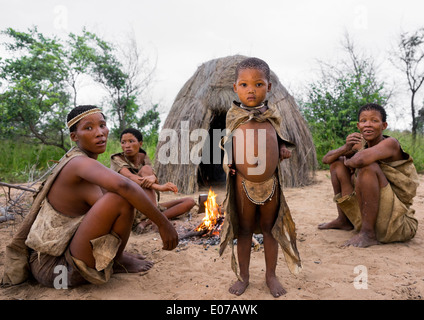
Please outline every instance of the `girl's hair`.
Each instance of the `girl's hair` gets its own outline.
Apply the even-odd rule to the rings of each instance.
[[[240,70],[249,69],[256,69],[261,70],[264,74],[268,82],[270,81],[270,69],[267,63],[264,61],[258,58],[252,57],[253,58],[248,58],[242,61],[237,65],[235,75],[235,81],[237,81],[239,74]]]
[[[123,130],[120,136],[120,142],[121,140],[123,135],[129,133],[133,135],[137,140],[138,142],[142,142],[143,141],[143,137],[141,132],[139,130],[132,128],[127,128]],[[139,151],[141,153],[147,154],[146,153],[140,146]]]
[[[97,109],[97,106],[91,105],[80,105],[71,110],[67,116],[67,121],[69,124],[69,120],[70,121],[79,115],[83,113],[93,109]],[[70,133],[71,132],[74,132],[76,129],[76,124],[80,121],[78,121],[69,128]],[[101,113],[105,119],[107,119],[106,118],[103,113]]]
[[[361,107],[358,113],[358,122],[359,120],[360,114],[364,111],[370,111],[372,110],[380,112],[382,119],[383,122],[386,122],[387,115],[385,109],[381,106],[377,104],[373,103],[369,103]]]
[[[133,134],[136,139],[140,142],[144,141],[143,140],[143,137],[141,132],[139,130],[132,128],[127,128],[123,130],[120,136],[120,140],[121,140],[123,135],[127,133]]]

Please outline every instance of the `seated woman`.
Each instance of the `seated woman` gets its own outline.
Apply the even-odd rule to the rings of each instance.
[[[1,285],[14,285],[22,283],[31,277],[46,286],[58,288],[74,287],[85,283],[100,284],[107,283],[113,273],[135,273],[149,270],[153,264],[141,255],[124,251],[129,238],[134,218],[134,208],[143,211],[158,227],[163,243],[163,249],[172,251],[178,244],[178,234],[170,222],[149,199],[144,191],[135,183],[114,172],[97,161],[98,155],[105,152],[109,131],[102,110],[93,105],[84,105],[73,108],[67,117],[67,126],[70,132],[70,138],[77,144],[64,155],[41,186],[27,215],[12,239],[11,243],[7,245],[4,260],[4,274]]]
[[[147,153],[142,149],[143,139],[141,132],[133,128],[127,128],[121,133],[120,140],[123,152],[111,155],[111,169],[119,173],[135,182],[143,188],[153,203],[157,204],[160,191],[171,191],[175,193],[179,190],[171,181],[164,184],[159,184]],[[158,207],[169,220],[189,211],[195,204],[194,199],[190,197],[178,199],[158,204]],[[137,233],[142,233],[149,224],[153,223],[144,215],[137,210],[133,226],[133,230]],[[158,197],[156,201],[156,193]]]
[[[345,144],[337,149],[330,150],[324,157],[322,162],[330,165],[331,180],[335,197],[333,201],[337,204],[338,215],[336,219],[330,222],[319,224],[318,229],[333,229],[350,230],[355,229],[358,233],[345,243],[345,246],[366,247],[382,243],[403,242],[414,238],[418,227],[418,221],[415,217],[415,210],[412,206],[419,182],[417,172],[411,156],[404,151],[398,140],[382,134],[388,125],[386,121],[387,115],[385,109],[377,104],[370,103],[361,107],[358,113],[357,127],[359,132],[354,132],[348,135]]]

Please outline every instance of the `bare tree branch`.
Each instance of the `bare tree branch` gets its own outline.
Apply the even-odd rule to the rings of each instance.
[[[412,119],[412,129],[413,141],[415,141],[417,132],[418,122],[416,112],[415,99],[424,82],[424,28],[421,28],[412,33],[404,32],[400,34],[397,50],[391,54],[395,57],[395,61],[392,60],[393,65],[406,75],[406,78],[411,95],[410,102],[410,107]]]
[[[33,193],[37,192],[37,190],[30,188],[25,187],[18,185],[14,185],[6,183],[0,181],[0,186],[5,186],[5,187],[17,189],[26,191],[31,192],[35,192]]]

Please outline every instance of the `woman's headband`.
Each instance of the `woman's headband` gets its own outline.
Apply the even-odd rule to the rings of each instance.
[[[102,110],[98,108],[94,108],[86,111],[74,117],[74,118],[67,122],[67,126],[69,130],[74,124],[75,124],[82,119],[90,115],[97,113],[102,113]]]

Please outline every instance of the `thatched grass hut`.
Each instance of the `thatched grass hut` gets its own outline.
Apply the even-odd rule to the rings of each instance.
[[[209,137],[213,137],[213,132],[224,129],[226,113],[230,108],[232,101],[237,100],[237,96],[233,91],[234,76],[236,65],[247,57],[236,55],[212,60],[202,64],[179,92],[166,119],[161,134],[165,132],[177,132],[171,139],[171,134],[162,135],[157,145],[155,167],[160,183],[171,181],[176,184],[181,193],[189,194],[198,191],[199,184],[210,185],[219,182],[225,182],[225,176],[220,162],[212,161],[213,157],[219,157],[223,155],[217,144],[216,139],[193,139],[189,142],[190,133],[199,129],[209,130]],[[291,159],[282,162],[284,185],[288,187],[296,187],[311,184],[313,177],[313,172],[316,167],[316,154],[311,135],[307,125],[301,114],[295,101],[279,81],[275,73],[271,71],[272,90],[268,95],[269,102],[277,105],[283,115],[282,130],[283,134],[296,144],[297,148],[293,151]],[[200,145],[209,148],[210,141],[210,158],[206,156],[208,149],[203,149],[202,160],[200,164],[186,160],[190,158],[189,154]],[[164,155],[169,157],[164,162]]]

